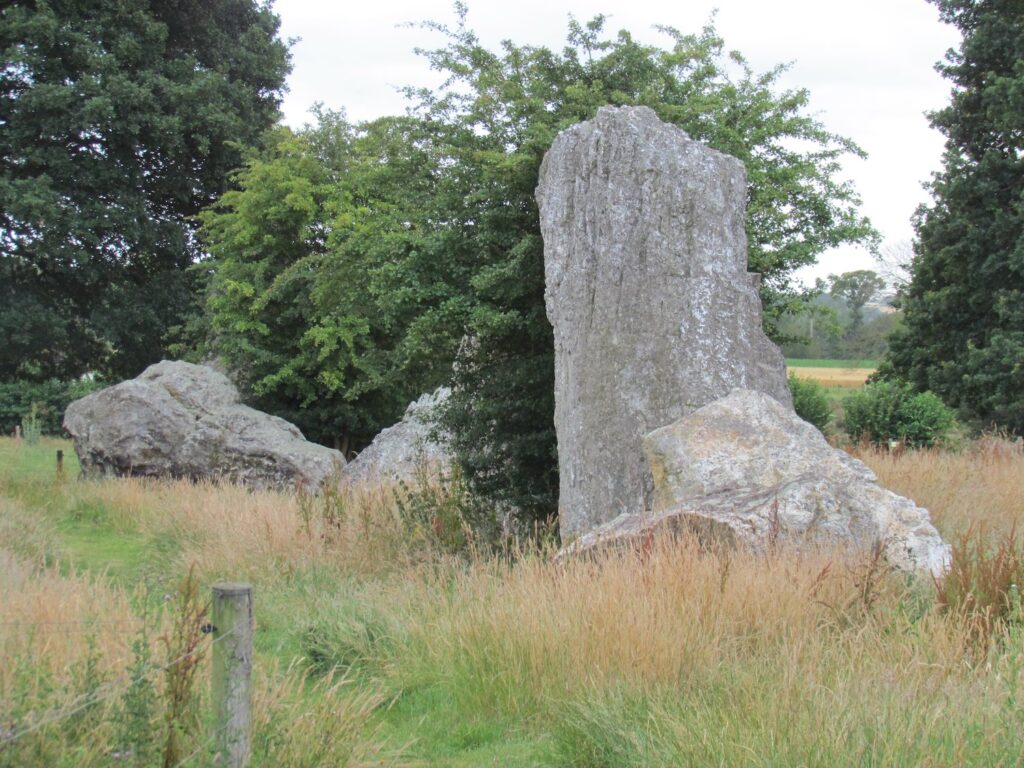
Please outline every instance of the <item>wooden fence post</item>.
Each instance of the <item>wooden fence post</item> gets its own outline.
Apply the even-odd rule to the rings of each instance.
[[[218,755],[218,765],[227,768],[248,768],[251,752],[251,681],[253,650],[253,619],[252,590],[249,584],[221,583],[213,585],[212,616],[213,630],[212,691],[216,740]]]
[[[58,449],[56,452],[56,472],[57,480],[60,481],[64,479],[64,455],[63,450]]]

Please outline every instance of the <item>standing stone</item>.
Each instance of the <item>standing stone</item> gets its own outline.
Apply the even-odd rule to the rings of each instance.
[[[901,570],[940,576],[949,566],[951,551],[931,522],[928,511],[880,486],[870,468],[840,449],[832,448],[819,431],[765,393],[739,389],[644,437],[643,446],[653,473],[655,489],[651,511],[622,515],[576,539],[562,554],[576,554],[597,548],[633,545],[647,541],[655,534],[689,532],[705,543],[741,546],[758,553],[770,552],[780,545],[864,553],[878,546],[889,564]]]
[[[225,375],[206,366],[177,361],[163,361],[147,368],[138,377],[93,393],[67,406],[63,428],[72,436],[83,474],[88,477],[117,476],[175,477],[197,479],[224,479],[257,489],[276,488],[318,490],[336,478],[345,463],[342,453],[305,440],[298,428],[284,420],[241,404],[238,390]]]
[[[341,471],[342,483],[349,487],[404,482],[411,485],[422,479],[430,479],[446,474],[453,460],[444,444],[434,439],[437,423],[436,412],[450,397],[450,388],[440,387],[432,393],[425,394],[409,405],[402,419],[396,424],[381,431],[367,447]]]
[[[571,539],[622,513],[643,510],[652,486],[641,448],[641,437],[740,387],[765,392],[790,407],[783,355],[763,334],[757,276],[748,273],[744,222],[746,183],[743,163],[691,140],[683,130],[660,121],[647,107],[603,108],[594,119],[571,127],[557,136],[541,167],[537,197],[545,249],[546,305],[555,340],[555,414],[560,470],[559,518],[563,540]]]

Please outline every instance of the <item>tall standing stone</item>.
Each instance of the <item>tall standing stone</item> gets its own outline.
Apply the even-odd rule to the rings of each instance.
[[[603,107],[594,119],[571,127],[557,136],[541,167],[537,195],[545,251],[546,305],[555,340],[555,415],[560,471],[559,519],[563,540],[571,539],[622,513],[643,510],[652,485],[640,445],[643,436],[740,387],[763,392],[790,406],[783,356],[763,333],[757,275],[748,274],[744,222],[746,183],[743,163],[695,141],[645,107]]]

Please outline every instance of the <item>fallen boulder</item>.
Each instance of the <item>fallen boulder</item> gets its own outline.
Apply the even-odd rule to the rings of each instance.
[[[209,367],[177,361],[163,361],[148,368],[138,377],[91,394],[69,405],[64,416],[64,429],[72,436],[83,474],[89,477],[110,475],[224,479],[254,488],[319,489],[346,464],[342,453],[305,440],[301,432],[289,422],[241,404],[237,389],[226,376]]]
[[[940,573],[949,564],[950,550],[932,525],[927,510],[880,486],[870,468],[843,451],[830,447],[820,432],[773,398],[760,392],[738,389],[670,425],[653,431],[644,438],[644,448],[654,479],[653,510],[644,514],[624,514],[575,541],[563,553],[579,552],[603,545],[625,543],[658,530],[691,531],[704,540],[744,546],[760,553],[777,544],[804,544],[860,550],[879,544],[888,563],[902,570]]]
[[[432,437],[436,427],[435,411],[448,399],[451,390],[442,386],[434,392],[424,395],[409,405],[402,419],[391,427],[385,429],[341,471],[342,480],[346,486],[351,486],[400,481],[410,483],[420,479],[425,473],[428,477],[436,473],[444,473],[451,464],[451,458],[446,448]]]
[[[559,521],[563,538],[582,534],[623,512],[646,508],[650,490],[640,442],[645,434],[741,387],[765,392],[788,406],[791,402],[782,354],[763,332],[758,276],[748,273],[745,222],[747,187],[743,163],[691,139],[679,127],[663,122],[647,107],[601,107],[595,118],[561,131],[543,160],[536,194],[544,243],[546,312],[553,326],[555,357],[555,414],[560,478]]]

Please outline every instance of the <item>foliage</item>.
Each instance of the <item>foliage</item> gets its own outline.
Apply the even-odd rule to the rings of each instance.
[[[431,66],[450,77],[438,91],[409,89],[414,115],[352,127],[339,115],[320,111],[315,127],[271,132],[264,150],[249,152],[231,190],[202,215],[202,236],[211,254],[207,347],[235,369],[262,406],[297,423],[313,438],[352,451],[397,419],[408,401],[454,374],[455,391],[441,417],[470,490],[494,509],[515,510],[524,520],[543,520],[553,513],[558,476],[553,423],[553,338],[544,310],[543,250],[534,195],[541,159],[558,131],[609,104],[649,104],[665,119],[746,162],[750,184],[748,212],[751,269],[762,273],[769,328],[784,308],[800,304],[789,275],[825,249],[842,242],[872,242],[873,230],[857,213],[858,200],[850,185],[838,179],[840,159],[861,151],[805,114],[809,96],[803,91],[776,91],[782,67],[759,75],[725,46],[710,25],[696,36],[665,28],[669,49],[639,44],[626,32],[606,39],[603,17],[571,25],[564,51],[505,43],[501,53],[488,52],[465,25],[466,8],[457,3],[458,25],[425,24],[446,38],[443,48],[423,52]]]
[[[447,376],[464,321],[464,281],[452,272],[461,268],[457,248],[436,223],[446,217],[435,179],[434,160],[423,145],[423,125],[406,118],[385,118],[356,129],[339,114],[319,110],[316,124],[297,132],[282,127],[268,135],[264,149],[250,152],[233,179],[236,187],[201,215],[203,238],[213,258],[200,266],[212,271],[207,307],[210,335],[206,348],[220,356],[254,394],[259,406],[297,423],[309,437],[345,450],[360,449],[382,429],[397,420],[410,400],[438,385]]]
[[[814,380],[800,377],[790,372],[788,379],[788,385],[793,398],[794,409],[799,417],[818,428],[821,432],[825,432],[832,415],[831,407],[823,386]]]
[[[30,408],[28,413],[22,417],[21,426],[22,437],[28,445],[35,445],[40,439],[42,432],[39,416],[39,404],[33,403]]]
[[[160,745],[156,724],[159,707],[159,696],[150,674],[152,670],[152,651],[147,620],[144,616],[138,632],[132,643],[132,660],[126,669],[130,682],[120,699],[120,710],[116,720],[117,726],[116,737],[117,748],[115,752],[122,764],[131,768],[144,768],[156,764]]]
[[[879,292],[886,287],[886,282],[872,270],[857,270],[837,275],[830,275],[828,279],[829,293],[832,297],[839,298],[846,304],[850,311],[851,317],[848,333],[853,334],[859,330],[863,322],[863,309],[865,305],[877,296]]]
[[[791,281],[792,270],[814,261],[821,251],[843,242],[873,242],[874,231],[857,212],[858,199],[850,185],[838,179],[841,157],[861,152],[851,141],[829,133],[805,111],[810,98],[804,90],[778,91],[783,66],[756,74],[737,52],[728,52],[711,24],[693,36],[666,27],[667,48],[641,44],[627,30],[608,37],[603,15],[583,24],[573,19],[562,51],[505,42],[499,52],[486,49],[466,24],[466,7],[458,3],[458,25],[425,24],[446,38],[443,47],[423,52],[431,66],[449,78],[437,91],[409,89],[419,114],[431,125],[431,146],[438,155],[446,183],[461,193],[449,195],[448,220],[463,245],[451,257],[469,256],[463,267],[469,273],[467,341],[460,347],[453,394],[442,419],[453,438],[454,451],[472,490],[500,508],[515,508],[524,519],[543,519],[553,513],[558,480],[553,418],[553,337],[544,309],[543,248],[534,194],[541,160],[559,130],[593,116],[602,104],[644,104],[697,139],[744,161],[749,183],[747,217],[750,269],[762,274],[767,328],[773,333],[781,311],[801,304]]]
[[[844,430],[854,440],[866,438],[877,445],[897,441],[912,447],[925,447],[940,444],[955,425],[954,413],[932,392],[915,393],[910,386],[897,382],[880,381],[872,383],[844,400]]]
[[[396,511],[406,526],[410,540],[423,539],[432,551],[467,556],[493,552],[500,546],[502,531],[500,519],[493,508],[471,494],[458,466],[454,466],[447,474],[439,477],[432,476],[424,467],[412,482],[401,482],[395,492]]]
[[[786,358],[812,358],[829,357],[835,359],[882,358],[888,350],[888,337],[901,321],[900,312],[878,306],[867,306],[870,300],[877,297],[884,284],[871,270],[862,270],[829,276],[828,281],[819,279],[806,308],[799,312],[787,312],[777,320],[780,343]]]
[[[0,381],[0,433],[9,434],[35,406],[41,433],[48,435],[60,435],[64,411],[68,404],[103,386],[101,382],[95,379],[85,379],[69,381],[62,381],[54,379],[38,382],[23,379],[10,381]]]
[[[165,732],[162,759],[164,768],[173,768],[181,763],[192,748],[192,744],[199,732],[201,723],[197,674],[205,654],[203,627],[209,608],[199,595],[199,585],[194,563],[176,590],[176,602],[172,628],[160,638],[166,654],[163,695]]]
[[[930,184],[934,202],[918,211],[915,223],[918,238],[912,268],[912,280],[901,301],[906,314],[906,327],[892,338],[887,375],[907,379],[918,390],[930,389],[966,418],[986,426],[994,423],[1019,434],[1024,432],[1024,288],[1024,135],[1019,128],[1024,118],[1024,66],[1024,8],[1018,3],[972,2],[965,0],[932,0],[944,21],[958,27],[964,36],[959,49],[950,51],[938,70],[954,84],[950,105],[930,115],[932,124],[947,136],[943,167]]]
[[[227,172],[239,162],[239,143],[252,143],[277,119],[279,99],[289,65],[286,45],[278,38],[278,19],[266,4],[252,0],[183,0],[163,3],[138,0],[43,2],[12,0],[0,9],[0,46],[6,64],[0,72],[0,330],[0,375],[4,378],[72,378],[93,370],[131,376],[159,357],[173,331],[194,308],[196,280],[184,271],[200,254],[190,218],[224,191]]]

